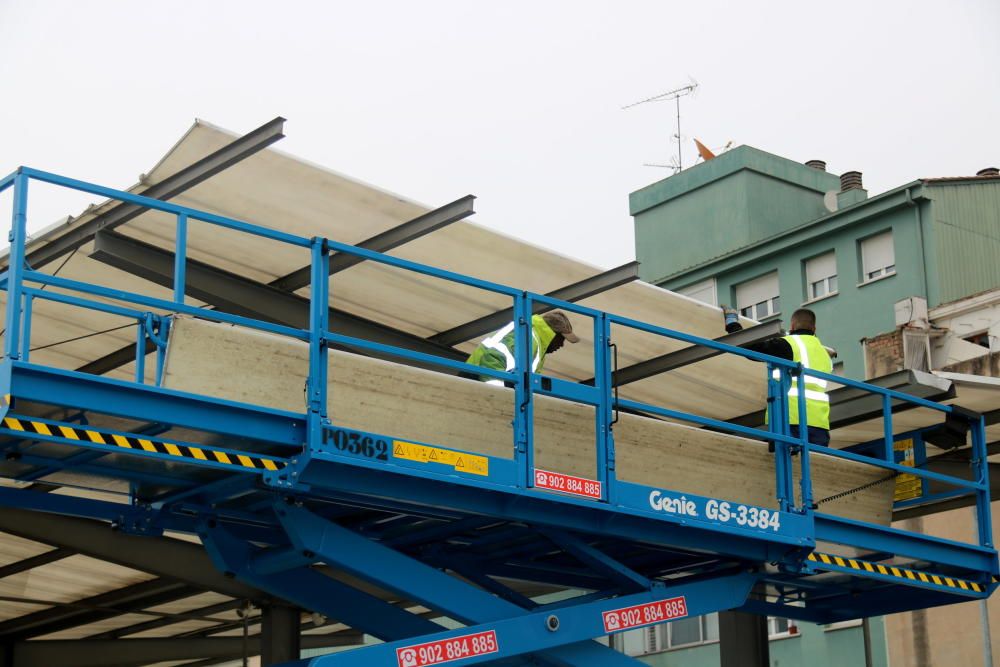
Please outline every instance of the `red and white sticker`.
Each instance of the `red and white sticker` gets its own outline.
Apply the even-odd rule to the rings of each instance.
[[[602,485],[600,481],[537,469],[534,470],[534,487],[595,499],[600,499],[602,495]]]
[[[500,652],[495,631],[491,630],[478,633],[404,647],[396,649],[398,667],[421,667],[440,664],[475,656]]]
[[[685,598],[683,596],[624,608],[602,613],[605,632],[611,633],[651,624],[663,622],[687,616],[688,612]]]

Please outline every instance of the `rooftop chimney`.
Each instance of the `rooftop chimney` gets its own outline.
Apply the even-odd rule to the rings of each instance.
[[[843,173],[840,177],[841,187],[841,191],[836,194],[837,202],[837,208],[842,209],[848,206],[864,201],[867,197],[867,191],[863,188],[862,179],[862,173],[858,171],[849,171]]]
[[[977,172],[976,176],[994,176],[992,177],[1000,176],[1000,170],[996,167],[987,167]]]
[[[847,191],[853,189],[863,189],[862,178],[862,173],[858,171],[849,171],[844,173],[840,176],[841,186],[841,191]]]
[[[805,166],[812,168],[822,171],[826,171],[826,162],[822,160],[810,160],[805,162]]]

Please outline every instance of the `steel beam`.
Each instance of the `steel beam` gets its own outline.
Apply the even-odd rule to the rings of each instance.
[[[38,640],[14,643],[12,667],[128,667],[170,661],[213,658],[218,662],[236,659],[242,656],[245,648],[250,656],[262,653],[262,636],[257,635],[248,637],[245,647],[242,637],[178,638],[156,638],[101,640]],[[349,646],[362,643],[361,633],[339,632],[328,635],[304,635],[301,640],[301,648],[320,648]]]
[[[55,562],[66,558],[75,554],[73,550],[61,548],[57,548],[32,557],[20,560],[2,567],[0,567],[0,580],[18,573]]]
[[[95,360],[83,365],[76,369],[79,372],[96,375],[102,375],[134,361],[136,358],[136,343],[132,343],[116,350]],[[152,341],[147,339],[145,350],[146,355],[156,351],[156,344]]]
[[[623,265],[548,293],[548,297],[570,302],[576,302],[638,279],[638,262],[630,262]],[[505,308],[432,336],[429,340],[441,344],[451,346],[473,339],[496,330],[511,322],[513,317],[513,308]],[[552,306],[536,302],[533,306],[533,313],[538,314],[552,310]]]
[[[180,618],[176,615],[171,615],[97,634],[85,638],[88,639],[116,639],[156,629],[183,622],[189,618],[195,618],[211,620],[211,615],[232,611],[242,606],[244,600],[232,599],[216,604],[198,608],[185,612]],[[228,621],[217,620],[220,624]]]
[[[475,198],[472,194],[459,199],[356,244],[358,248],[384,253],[474,214],[473,202]],[[311,266],[305,266],[273,281],[268,285],[289,292],[293,292],[310,284]],[[332,275],[365,261],[361,256],[339,253],[332,256],[330,260],[329,274]]]
[[[305,329],[309,327],[309,299],[263,283],[257,282],[191,259],[187,263],[186,293],[191,297],[207,303],[226,312]],[[173,284],[174,253],[152,245],[111,232],[97,235],[93,258],[162,286],[169,287]],[[418,336],[400,331],[342,310],[330,308],[330,329],[344,335],[365,339],[456,360],[464,360],[465,356],[449,347],[432,343]],[[127,357],[130,362],[134,356],[134,352]]]
[[[168,200],[274,143],[282,138],[284,118],[278,117],[267,123],[139,193],[144,196],[161,200]],[[101,230],[110,230],[142,214],[146,210],[136,205],[120,203],[106,212],[76,227],[26,255],[27,264],[37,270],[46,264],[88,242]]]
[[[525,609],[472,586],[433,567],[422,563],[322,518],[304,509],[291,506],[276,505],[276,513],[296,547],[314,554],[317,559],[388,590],[392,590],[468,625],[495,623],[519,619],[529,614]],[[598,664],[610,666],[632,667],[636,662],[599,644],[581,637],[575,642],[557,642],[558,647],[541,646],[546,650],[535,656],[546,664],[568,667]]]
[[[137,536],[115,531],[106,523],[85,519],[5,507],[0,509],[0,531],[53,546],[72,550],[81,554],[189,584],[193,586],[238,598],[257,599],[270,597],[261,591],[227,577],[217,571],[205,550],[197,544],[163,537]]]
[[[880,395],[852,387],[845,386],[829,391],[831,410],[831,430],[882,417],[882,400]],[[903,370],[878,378],[865,380],[869,384],[909,394],[917,397],[938,402],[956,397],[953,383],[932,374],[909,370]],[[733,423],[754,427],[764,424],[764,409],[730,420]],[[892,412],[896,413],[917,407],[910,403],[902,403],[893,399]]]
[[[882,396],[858,388],[846,386],[830,391],[831,413],[831,430],[871,419],[882,419]],[[911,370],[905,370],[865,381],[869,384],[905,393],[928,400],[941,401],[955,397],[955,388],[952,382],[929,373]],[[900,412],[917,406],[893,400],[893,412]],[[945,415],[941,413],[942,421]]]
[[[197,594],[201,591],[186,584],[163,578],[157,578],[87,598],[68,605],[62,605],[10,619],[0,623],[0,636],[5,641],[24,639],[53,633],[154,606],[160,605]]]
[[[696,616],[741,605],[755,580],[755,574],[744,573],[689,583],[675,582],[641,593],[603,600],[584,602],[552,612],[543,611],[490,621],[414,640],[381,644],[314,658],[308,663],[315,667],[363,667],[403,663],[407,655],[415,657],[414,663],[422,658],[418,651],[429,643],[456,641],[460,651],[464,643],[467,651],[460,659],[462,665],[477,664],[521,656],[546,657],[558,665],[579,665],[609,667],[640,667],[640,661],[588,640],[610,632],[649,625],[656,621],[635,609],[672,600],[672,605],[656,620],[666,620],[669,613],[675,617]],[[468,638],[485,636],[493,639],[485,645]],[[589,650],[595,646],[602,651]]]
[[[300,609],[279,605],[265,605],[262,609],[262,619],[260,643],[261,667],[267,667],[299,659],[302,636],[300,634]],[[359,644],[361,637],[357,637]]]
[[[751,614],[740,611],[720,611],[719,616],[720,654],[720,667],[770,667],[769,656],[768,621],[767,616]]]
[[[291,602],[308,611],[321,613],[328,618],[336,619],[353,628],[386,640],[405,638],[442,630],[440,626],[382,600],[309,568],[302,568],[270,574],[262,574],[255,571],[252,565],[253,558],[260,551],[245,541],[236,538],[223,528],[205,524],[199,533],[206,548],[219,568],[230,573],[236,578]]]
[[[555,544],[580,561],[628,590],[642,590],[649,589],[652,585],[650,579],[638,573],[599,550],[578,537],[564,531],[552,528],[542,529],[543,534]]]
[[[641,380],[722,354],[720,350],[698,345],[694,345],[675,351],[612,372],[612,386],[620,386]],[[739,347],[781,335],[781,322],[777,319],[714,339],[717,342]],[[593,378],[584,382],[586,384],[593,384]]]

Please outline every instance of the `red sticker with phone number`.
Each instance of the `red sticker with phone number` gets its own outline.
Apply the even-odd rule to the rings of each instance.
[[[632,628],[666,621],[687,616],[688,614],[685,597],[681,596],[674,598],[608,611],[602,614],[605,632],[616,632]]]
[[[399,648],[396,651],[398,667],[424,667],[430,665],[435,665],[475,656],[500,652],[495,631],[488,631]]]
[[[602,495],[602,485],[600,481],[537,469],[534,470],[534,487],[595,499],[600,499]]]

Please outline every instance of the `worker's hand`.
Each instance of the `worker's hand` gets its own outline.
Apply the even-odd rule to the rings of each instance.
[[[743,329],[739,322],[739,316],[738,311],[724,304],[720,306],[723,312],[726,331],[729,333]]]

